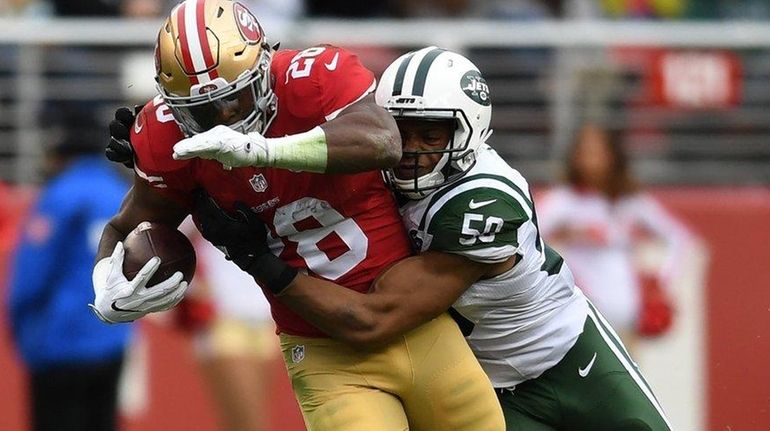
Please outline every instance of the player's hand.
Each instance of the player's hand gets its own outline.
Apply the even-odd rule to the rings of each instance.
[[[147,283],[157,270],[160,265],[160,257],[154,257],[150,259],[132,280],[128,280],[122,270],[125,251],[122,242],[118,242],[111,256],[100,260],[95,266],[92,277],[95,295],[94,304],[88,305],[101,321],[108,323],[119,323],[133,321],[149,313],[166,310],[172,308],[182,300],[188,285],[181,272],[177,272],[166,280],[153,286],[147,287]]]
[[[232,215],[224,210],[203,190],[195,192],[195,199],[193,215],[193,220],[204,238],[224,252],[228,259],[233,261],[241,268],[248,266],[248,262],[260,255],[271,252],[266,242],[266,227],[246,205],[240,202],[235,203],[236,214]]]
[[[269,156],[265,138],[257,133],[242,134],[223,125],[218,125],[208,131],[194,135],[178,142],[173,148],[173,159],[182,160],[198,157],[199,158],[216,160],[222,163],[225,168],[252,166],[258,167],[266,165]]]
[[[109,123],[110,139],[105,151],[106,157],[111,161],[124,164],[127,168],[133,168],[134,162],[134,153],[133,148],[130,142],[130,130],[136,120],[136,116],[141,109],[141,106],[136,106],[133,111],[127,107],[118,108],[115,112],[115,118]]]

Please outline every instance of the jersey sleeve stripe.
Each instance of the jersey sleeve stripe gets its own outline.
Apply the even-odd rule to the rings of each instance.
[[[487,263],[498,263],[506,261],[508,259],[518,251],[519,247],[512,245],[504,245],[506,246],[494,247],[486,247],[482,249],[468,250],[457,250],[459,251],[446,250],[445,252],[457,254],[461,255],[478,262]]]
[[[489,188],[499,190],[513,197],[519,204],[522,210],[526,213],[527,217],[531,219],[533,214],[531,202],[521,193],[521,189],[517,187],[509,181],[501,181],[501,177],[482,175],[469,177],[465,180],[455,184],[445,192],[438,195],[430,202],[428,210],[426,211],[420,224],[419,230],[423,230],[425,226],[430,226],[433,216],[448,202],[454,197],[466,191],[478,188]]]

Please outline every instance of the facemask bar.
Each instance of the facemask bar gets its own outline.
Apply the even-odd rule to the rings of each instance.
[[[418,199],[424,197],[434,190],[457,181],[467,172],[458,168],[456,163],[468,157],[467,153],[473,134],[473,129],[463,110],[456,109],[420,108],[399,108],[389,107],[388,110],[396,120],[414,119],[428,121],[438,121],[455,120],[455,131],[444,149],[417,151],[402,151],[402,157],[414,156],[415,161],[413,178],[407,179],[398,179],[393,169],[386,169],[385,174],[388,184],[394,189],[412,199]],[[418,169],[416,157],[424,154],[444,154],[431,173],[417,177]],[[462,139],[459,145],[455,144]]]
[[[196,112],[201,112],[200,108],[206,105],[214,105],[210,112],[216,112],[218,104],[232,103],[233,96],[237,96],[241,91],[250,91],[253,99],[252,111],[242,119],[228,126],[233,129],[243,133],[255,131],[262,133],[267,129],[274,118],[276,113],[276,98],[271,88],[269,71],[273,51],[265,44],[256,67],[253,71],[246,71],[234,81],[226,86],[198,96],[176,96],[168,93],[158,84],[159,90],[183,132],[188,136],[206,131],[214,126],[208,121],[202,120]]]

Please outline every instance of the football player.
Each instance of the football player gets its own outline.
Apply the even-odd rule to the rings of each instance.
[[[147,103],[130,126],[135,179],[121,209],[104,230],[93,275],[96,315],[108,322],[125,322],[175,305],[187,286],[178,273],[158,285],[143,288],[160,263],[154,257],[131,282],[122,274],[123,248],[120,240],[143,219],[175,226],[197,206],[205,210],[209,205],[229,211],[236,209],[260,219],[270,230],[269,246],[276,254],[263,254],[256,260],[232,254],[238,265],[249,265],[271,304],[289,373],[309,430],[503,430],[502,412],[489,381],[464,340],[455,322],[445,314],[376,349],[356,349],[334,340],[283,305],[274,297],[295,277],[298,268],[314,277],[331,280],[354,291],[365,291],[384,268],[411,253],[394,199],[377,170],[398,163],[401,148],[397,127],[391,116],[374,102],[375,77],[349,52],[329,45],[300,50],[276,50],[269,45],[255,17],[240,3],[223,0],[188,0],[175,7],[159,31],[155,55],[159,96]],[[220,161],[195,157],[212,135],[228,138],[215,155],[235,155]]]
[[[449,309],[467,335],[467,341],[498,392],[508,430],[670,430],[664,411],[613,330],[579,290],[565,261],[541,239],[534,203],[527,181],[489,146],[491,109],[490,90],[478,69],[465,57],[433,46],[400,57],[384,71],[375,100],[395,117],[402,137],[403,156],[398,166],[385,172],[401,200],[401,216],[418,255],[404,259],[387,270],[375,281],[371,294],[361,294],[299,273],[280,294],[279,299],[334,337],[360,347],[384,343]],[[235,249],[248,247],[234,237],[224,242]],[[255,247],[252,241],[250,253],[257,255],[270,252],[266,247]],[[252,218],[240,222],[260,231],[259,222]],[[226,226],[234,221],[220,218]]]

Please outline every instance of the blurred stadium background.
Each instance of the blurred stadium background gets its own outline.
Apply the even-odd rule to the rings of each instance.
[[[639,362],[678,430],[770,430],[770,175],[770,1],[689,0],[439,1],[393,2],[392,10],[376,4],[367,12],[362,2],[278,1],[253,2],[269,39],[291,49],[327,42],[353,49],[377,75],[398,55],[417,46],[436,45],[463,52],[476,62],[490,85],[494,106],[494,146],[542,192],[559,180],[558,163],[577,126],[586,120],[599,121],[620,132],[633,160],[634,171],[670,211],[681,218],[701,241],[689,255],[676,288],[677,320],[670,334],[641,344]],[[38,182],[44,146],[66,127],[66,112],[93,116],[93,126],[107,136],[106,126],[116,106],[142,102],[154,95],[152,48],[160,21],[155,18],[104,16],[86,18],[66,15],[51,4],[6,0],[0,6],[0,104],[0,179],[14,187],[20,212]],[[174,332],[145,323],[143,343],[136,349],[123,400],[123,430],[215,430],[212,408],[189,354],[189,341]],[[23,372],[4,330],[0,336],[0,430],[26,430]],[[281,363],[274,363],[275,400],[271,416],[274,431],[303,429]],[[13,239],[5,233],[0,242],[10,248]]]

